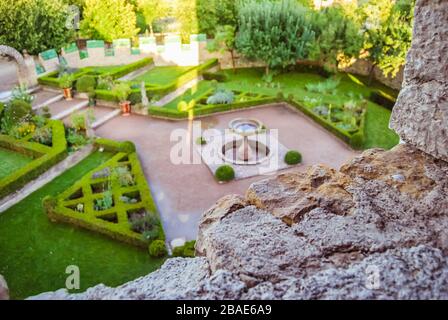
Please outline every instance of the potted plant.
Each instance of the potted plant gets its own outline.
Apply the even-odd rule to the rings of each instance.
[[[130,115],[131,111],[131,103],[128,99],[129,96],[131,92],[131,88],[129,84],[125,83],[120,83],[116,85],[115,84],[114,91],[121,108],[123,115],[126,116]]]
[[[94,89],[89,89],[88,94],[89,101],[89,105],[90,107],[94,107],[96,105],[96,101],[95,96],[96,98],[96,93]]]
[[[72,100],[72,91],[73,77],[71,74],[65,73],[60,76],[60,85],[63,90],[64,94],[64,98],[67,100]]]

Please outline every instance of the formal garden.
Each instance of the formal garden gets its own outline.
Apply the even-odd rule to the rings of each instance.
[[[26,62],[30,72],[6,93],[0,104],[0,273],[8,280],[12,298],[20,298],[65,287],[66,266],[75,265],[82,271],[80,292],[99,283],[116,286],[158,269],[168,256],[194,257],[195,232],[201,214],[223,195],[242,192],[253,182],[264,178],[259,169],[268,161],[278,161],[270,173],[282,170],[302,170],[307,165],[323,163],[336,168],[349,157],[369,148],[390,149],[399,143],[399,137],[387,126],[400,88],[402,71],[412,32],[413,0],[335,1],[333,5],[322,6],[311,0],[254,1],[183,0],[167,1],[143,0],[53,0],[19,1],[7,0],[0,3],[0,44],[14,49]],[[188,142],[204,163],[199,165],[172,162],[170,134],[177,129],[191,130],[193,120],[202,122],[202,129],[214,129],[219,132],[210,137],[201,132]],[[217,160],[207,157],[208,150],[217,153]],[[231,129],[231,137],[224,136],[225,129]],[[21,65],[21,60],[13,59],[9,63]],[[67,19],[75,24],[67,28]]]

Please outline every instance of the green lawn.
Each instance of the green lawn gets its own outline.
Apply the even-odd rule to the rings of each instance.
[[[99,283],[103,283],[110,286],[115,286],[149,273],[155,270],[163,263],[163,259],[154,259],[150,257],[147,251],[119,242],[83,229],[79,229],[63,224],[57,224],[49,221],[42,207],[41,202],[46,195],[55,195],[70,186],[84,175],[109,159],[113,154],[96,152],[68,171],[8,210],[0,214],[0,272],[7,281],[11,291],[12,298],[18,299],[43,292],[65,287],[66,276],[65,272],[67,265],[77,265],[80,269],[81,291]]]
[[[262,80],[264,69],[256,68],[245,68],[237,70],[236,74],[231,70],[222,71],[227,75],[229,80],[219,85],[229,89],[276,96],[281,91],[286,96],[292,93],[297,100],[303,101],[305,97],[312,98],[320,98],[325,103],[341,104],[353,98],[357,99],[361,96],[368,98],[370,94],[373,90],[381,90],[392,96],[396,96],[396,92],[378,82],[374,82],[369,86],[367,86],[365,77],[360,77],[347,74],[340,74],[341,80],[340,85],[338,86],[336,94],[328,94],[312,93],[306,90],[305,85],[311,83],[316,83],[326,80],[322,76],[312,73],[288,72],[277,75],[274,79],[275,87],[267,87]],[[388,127],[391,111],[374,103],[369,103],[366,124],[367,137],[364,148],[379,147],[389,149],[399,142],[398,136],[392,131]],[[211,81],[201,81],[193,90],[175,99],[163,107],[177,109],[177,104],[182,100],[190,101],[192,99],[198,97],[211,88]],[[281,84],[279,88],[277,84]]]
[[[16,152],[2,148],[0,148],[0,179],[2,179],[31,162],[33,159]]]
[[[185,67],[181,66],[164,66],[162,67],[155,67],[144,74],[140,76],[133,80],[133,82],[138,82],[145,81],[146,84],[151,85],[158,86],[162,86],[167,85],[175,81],[178,77],[195,68],[190,66]]]

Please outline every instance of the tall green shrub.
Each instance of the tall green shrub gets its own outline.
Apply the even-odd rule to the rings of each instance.
[[[137,0],[137,5],[139,9],[143,15],[152,35],[154,33],[153,26],[156,20],[167,16],[169,8],[167,2],[164,0]]]
[[[246,2],[243,2],[239,10],[239,31],[236,40],[236,44],[237,50],[247,58],[252,59],[260,60],[266,63],[266,75],[273,68],[285,68],[296,63],[298,59],[308,59],[315,41],[315,37],[311,22],[310,11],[292,0],[284,0],[277,2],[273,2],[266,0],[259,1],[255,0],[250,0]]]
[[[83,13],[83,19],[81,23],[81,34],[87,38],[103,40],[110,42],[115,39],[126,38],[131,38],[138,34],[139,30],[136,26],[136,14],[134,10],[134,6],[127,0],[85,0],[85,3]]]
[[[6,45],[13,47],[20,51],[26,50],[31,54],[37,54],[48,49],[59,49],[74,39],[74,30],[66,27],[68,7],[63,0],[2,0],[0,3],[0,43]]]

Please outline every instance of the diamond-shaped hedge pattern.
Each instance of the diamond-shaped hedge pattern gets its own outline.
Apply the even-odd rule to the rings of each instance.
[[[136,151],[126,152],[125,148],[118,148],[114,145],[112,149],[116,149],[116,154],[108,161],[85,176],[71,187],[64,191],[55,198],[44,198],[44,205],[50,219],[68,223],[105,234],[115,239],[146,248],[152,240],[164,240],[164,233],[161,225],[160,218],[153,200],[140,164]],[[101,138],[101,143],[98,147],[103,147],[110,142]],[[128,146],[132,143],[127,142]]]

